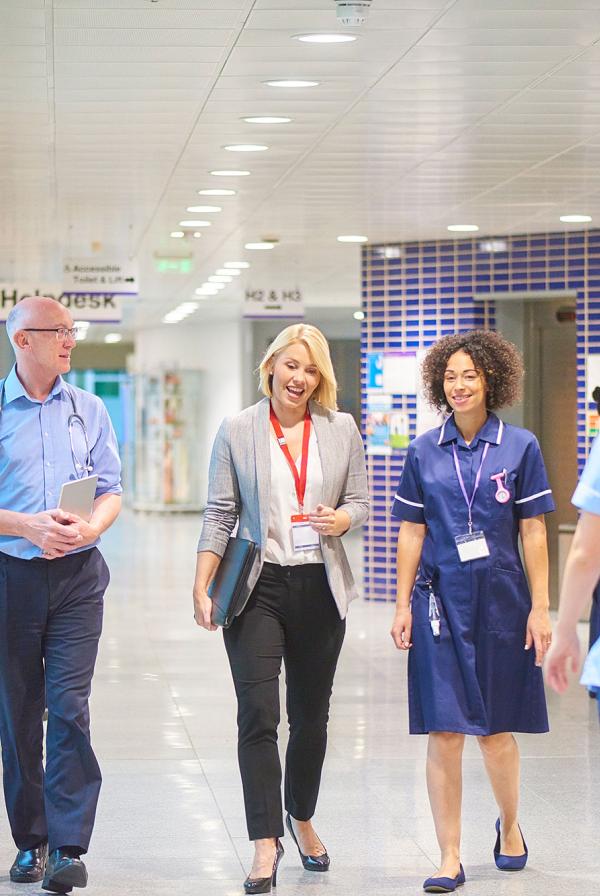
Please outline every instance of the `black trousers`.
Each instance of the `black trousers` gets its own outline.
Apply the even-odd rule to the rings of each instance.
[[[103,596],[109,580],[108,568],[97,548],[53,560],[20,560],[0,553],[0,724],[5,802],[16,847],[26,850],[47,839],[51,850],[64,845],[79,846],[85,853],[91,836],[101,782],[100,770],[90,743],[88,699],[102,625]],[[42,764],[43,738],[42,716],[47,705],[46,770]]]
[[[291,568],[267,563],[244,611],[223,634],[238,699],[238,753],[249,838],[253,840],[283,835],[281,796],[281,767],[277,743],[277,730],[280,718],[279,681],[282,658],[285,662],[289,735],[285,767],[285,808],[297,820],[309,820],[315,811],[326,748],[329,705],[335,671],[345,632],[345,622],[340,618],[328,584],[323,564],[307,564]]]

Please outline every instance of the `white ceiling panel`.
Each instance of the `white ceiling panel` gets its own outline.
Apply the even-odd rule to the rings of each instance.
[[[207,32],[202,29],[86,29],[64,28],[55,30],[55,41],[57,46],[77,45],[82,46],[90,45],[98,47],[125,46],[153,47],[162,45],[175,46],[198,46],[225,43],[228,38],[227,30],[235,24],[235,17],[227,12],[223,13],[218,12],[209,16],[211,22],[207,21]]]

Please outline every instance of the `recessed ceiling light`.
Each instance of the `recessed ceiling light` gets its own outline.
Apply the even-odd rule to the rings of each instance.
[[[197,239],[202,237],[202,233],[199,231],[194,231],[193,233],[193,237]]]
[[[260,242],[251,242],[245,244],[245,249],[250,250],[266,250],[274,248],[275,244],[272,242],[262,241]]]
[[[233,281],[233,277],[229,275],[213,275],[208,277],[208,282],[218,284],[221,283],[229,283]]]
[[[291,118],[283,116],[252,116],[243,118],[244,121],[248,123],[265,124],[277,124],[288,123],[292,121]]]
[[[199,308],[199,303],[195,301],[189,301],[183,303],[179,306],[179,310],[184,311],[187,313],[191,313]]]
[[[283,88],[306,88],[318,86],[320,82],[308,80],[290,79],[283,79],[279,80],[271,80],[262,82],[268,86]]]
[[[356,320],[361,321],[365,318],[365,314],[362,310],[358,310],[353,313],[353,318]]]
[[[345,243],[363,243],[368,241],[368,237],[363,235],[341,235],[337,237],[337,241]]]
[[[183,220],[178,223],[180,227],[190,228],[207,227],[212,226],[210,221],[197,220],[191,219],[193,220]]]
[[[455,224],[451,225],[448,225],[447,230],[453,232],[475,232],[479,230],[479,226],[474,224]]]
[[[227,268],[246,269],[250,267],[250,263],[243,261],[235,262],[225,262],[223,267]]]
[[[229,177],[239,177],[246,176],[250,175],[250,171],[240,170],[214,170],[209,173],[214,176]]]
[[[193,206],[187,207],[186,211],[190,213],[216,213],[221,211],[223,207],[208,205],[199,205],[197,206]]]
[[[122,341],[123,336],[119,333],[107,333],[104,338],[104,342],[108,344],[118,343],[118,342]]]
[[[268,150],[270,148],[266,145],[262,144],[233,144],[222,147],[226,150],[232,152],[259,152]]]
[[[174,231],[170,233],[170,237],[173,238],[177,239],[182,238],[186,235],[183,231]]]
[[[592,217],[590,215],[578,214],[569,214],[567,215],[560,216],[560,221],[564,223],[588,223],[592,221]]]
[[[194,290],[195,294],[200,296],[205,295],[217,294],[219,291],[213,284],[209,284],[198,288]]]
[[[309,33],[303,34],[293,35],[293,38],[302,42],[315,43],[341,43],[354,41],[358,38],[354,35],[343,33]]]
[[[241,271],[237,269],[227,268],[216,269],[216,275],[226,275],[230,277],[235,276],[239,276],[241,273]]]
[[[211,196],[226,196],[235,195],[237,191],[228,189],[204,189],[197,191],[198,195]]]

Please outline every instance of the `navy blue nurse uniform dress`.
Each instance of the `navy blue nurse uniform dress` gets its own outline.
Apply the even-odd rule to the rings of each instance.
[[[441,426],[422,435],[411,442],[391,515],[396,519],[425,524],[427,529],[412,598],[413,630],[408,666],[410,734],[444,731],[486,736],[501,732],[547,732],[548,722],[541,669],[535,666],[535,649],[524,650],[527,618],[531,609],[531,598],[518,548],[519,520],[555,510],[554,504],[538,442],[531,432],[505,423],[492,413],[469,446],[465,443],[451,414]],[[467,494],[470,498],[487,442],[489,446],[472,508],[473,531],[484,531],[490,556],[461,562],[454,537],[468,533],[468,510],[456,472],[453,453],[455,447]],[[429,620],[430,587],[434,594],[441,621],[439,637],[435,637]],[[511,495],[505,504],[496,501],[497,482],[490,477],[507,471],[502,481]]]

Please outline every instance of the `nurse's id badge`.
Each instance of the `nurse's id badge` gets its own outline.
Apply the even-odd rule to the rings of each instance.
[[[458,552],[461,562],[465,562],[489,556],[490,553],[485,536],[484,531],[479,531],[455,537]]]
[[[319,535],[311,526],[308,515],[304,514],[298,514],[291,517],[291,525],[292,543],[294,552],[302,552],[315,549],[320,547]]]

